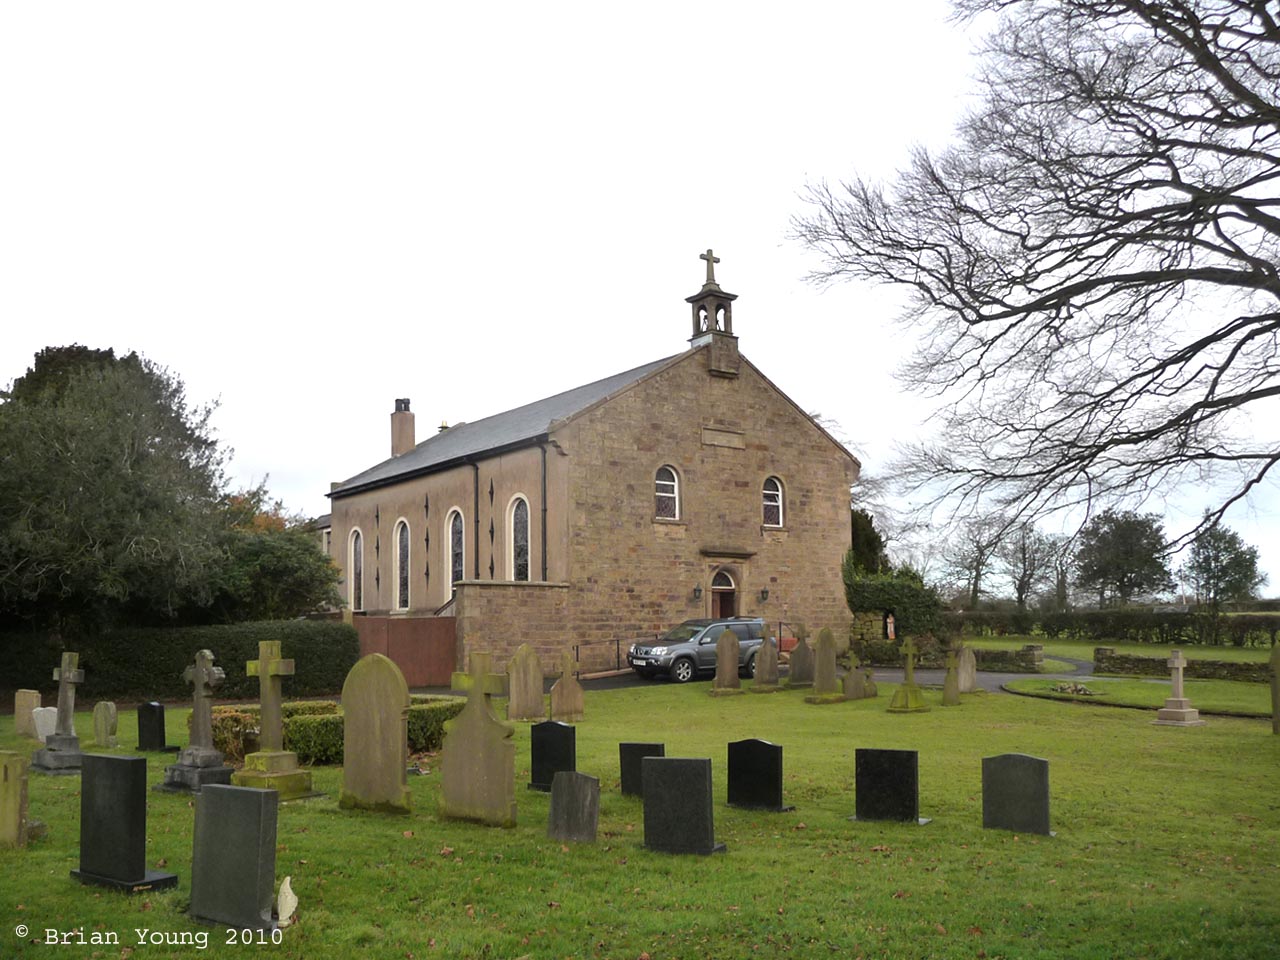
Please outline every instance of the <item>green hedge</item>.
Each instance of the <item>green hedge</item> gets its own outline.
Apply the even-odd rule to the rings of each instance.
[[[887,611],[893,611],[897,635],[902,637],[941,632],[943,627],[941,619],[942,604],[935,590],[926,586],[908,574],[897,573],[883,574],[867,574],[855,565],[852,551],[847,551],[842,566],[842,576],[848,609],[854,614],[865,613],[882,614]]]
[[[1192,658],[1187,660],[1183,675],[1188,678],[1231,680],[1244,682],[1269,683],[1271,679],[1270,663],[1248,663],[1208,660]],[[1094,650],[1095,673],[1158,677],[1169,677],[1168,657],[1147,657],[1117,654],[1110,648],[1101,647]]]
[[[16,688],[29,688],[51,693],[57,688],[52,676],[64,649],[77,652],[86,677],[77,694],[86,700],[111,699],[130,701],[190,699],[191,689],[181,676],[199,649],[211,649],[226,678],[215,694],[220,699],[258,699],[258,678],[246,676],[245,662],[257,659],[259,641],[281,640],[283,657],[295,659],[296,674],[283,680],[287,697],[319,696],[340,691],[346,675],[359,657],[358,635],[352,626],[332,621],[293,620],[196,627],[119,629],[89,638],[64,637],[60,644],[46,636],[9,634],[0,636],[0,662],[6,663],[4,682]]]

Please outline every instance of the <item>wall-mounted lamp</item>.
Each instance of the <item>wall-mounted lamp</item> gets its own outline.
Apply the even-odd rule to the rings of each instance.
[[[769,596],[769,592],[768,588],[763,588],[760,590],[759,597],[761,602],[766,602]]]
[[[703,595],[703,587],[699,584],[693,588],[693,597],[695,601],[700,601]]]

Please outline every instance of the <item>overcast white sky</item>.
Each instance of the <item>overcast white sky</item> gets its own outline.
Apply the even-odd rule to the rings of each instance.
[[[969,84],[971,39],[947,21],[944,1],[744,3],[683,2],[630,5],[596,3],[9,3],[0,7],[0,383],[22,375],[40,347],[73,343],[138,351],[181,376],[193,402],[218,401],[217,436],[234,449],[233,479],[244,486],[263,479],[292,512],[326,513],[328,486],[387,457],[394,398],[410,397],[422,440],[442,421],[474,420],[687,348],[689,295],[703,282],[702,250],[715,248],[721,286],[739,295],[734,320],[742,351],[802,407],[836,420],[870,472],[882,472],[895,440],[920,436],[927,406],[901,393],[891,374],[907,347],[891,324],[895,304],[883,293],[847,285],[821,292],[801,279],[815,264],[787,235],[806,181],[893,173],[912,144],[945,145]],[[1272,593],[1280,591],[1280,519],[1239,511],[1230,522],[1262,550]]]

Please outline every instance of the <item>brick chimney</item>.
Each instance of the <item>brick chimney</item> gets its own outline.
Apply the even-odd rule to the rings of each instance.
[[[395,410],[391,416],[391,426],[392,456],[396,457],[413,450],[416,444],[414,415],[410,410],[410,400],[407,398],[395,399]]]

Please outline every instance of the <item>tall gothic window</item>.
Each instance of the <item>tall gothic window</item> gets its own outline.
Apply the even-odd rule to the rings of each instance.
[[[668,466],[663,466],[658,469],[655,476],[655,517],[663,519],[679,519],[678,478],[674,469]]]
[[[401,520],[396,527],[395,541],[396,545],[396,561],[397,609],[404,610],[409,609],[410,592],[409,581],[410,553],[410,533],[407,521]]]
[[[357,528],[350,533],[350,551],[348,567],[349,573],[349,599],[350,608],[354,611],[359,611],[363,609],[363,557],[362,534]]]
[[[522,497],[518,497],[512,501],[509,527],[510,533],[511,579],[517,581],[526,581],[530,580],[529,567],[529,509],[527,501]]]
[[[763,522],[765,526],[781,527],[783,523],[783,496],[782,485],[778,478],[770,476],[765,480],[762,493],[763,505]]]
[[[455,510],[450,513],[448,522],[449,540],[449,556],[451,576],[451,582],[456,583],[464,578],[464,521],[460,511]]]

